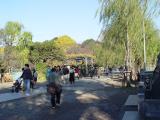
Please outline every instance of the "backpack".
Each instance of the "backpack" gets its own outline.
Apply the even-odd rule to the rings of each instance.
[[[63,71],[64,76],[65,75],[70,73],[69,72],[68,68],[64,68]]]

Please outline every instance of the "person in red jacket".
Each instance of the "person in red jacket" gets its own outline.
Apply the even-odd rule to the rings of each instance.
[[[78,67],[76,67],[75,70],[75,78],[76,76],[79,80],[79,73],[80,71]]]

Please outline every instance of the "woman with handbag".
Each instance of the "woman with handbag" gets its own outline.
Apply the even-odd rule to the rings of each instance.
[[[59,78],[57,73],[56,72],[56,68],[52,68],[50,73],[48,77],[48,81],[47,90],[48,92],[51,96],[51,102],[52,108],[55,108],[57,104],[59,106],[60,105],[60,101],[62,90],[62,86],[61,86],[58,78]]]

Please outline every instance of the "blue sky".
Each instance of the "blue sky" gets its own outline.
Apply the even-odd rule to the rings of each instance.
[[[1,0],[0,3],[0,28],[4,27],[6,22],[9,21],[17,21],[23,24],[25,28],[23,30],[32,32],[34,41],[38,41],[49,40],[57,36],[64,35],[69,35],[79,43],[80,43],[86,39],[90,38],[97,39],[98,36],[100,32],[101,27],[99,23],[99,18],[95,16],[96,11],[99,7],[98,0]]]
[[[23,24],[25,28],[23,30],[32,32],[34,41],[38,41],[49,40],[57,36],[64,35],[69,35],[79,43],[89,38],[97,39],[101,29],[101,24],[100,26],[98,15],[96,18],[95,15],[96,11],[99,7],[98,0],[1,0],[0,3],[0,28],[3,28],[6,22],[9,21],[17,21]],[[157,28],[160,28],[160,23],[159,25],[160,18],[155,17],[155,21]]]

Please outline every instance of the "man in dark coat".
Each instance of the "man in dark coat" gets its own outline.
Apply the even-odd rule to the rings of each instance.
[[[24,82],[24,86],[26,90],[26,96],[30,96],[30,83],[32,79],[32,73],[29,67],[29,64],[25,64],[25,65],[21,78],[23,78]]]

